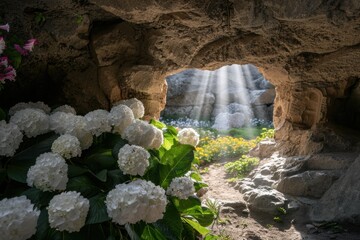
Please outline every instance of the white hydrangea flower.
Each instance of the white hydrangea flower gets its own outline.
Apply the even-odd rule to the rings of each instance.
[[[161,130],[150,124],[144,121],[140,120],[135,120],[134,122],[125,129],[123,136],[131,144],[140,146],[146,149],[157,149],[162,145],[163,141],[163,135]]]
[[[181,144],[188,144],[193,146],[196,147],[199,142],[199,135],[194,129],[190,128],[184,128],[179,131],[177,136]]]
[[[26,108],[28,109],[23,109],[18,111],[10,118],[10,122],[17,125],[21,131],[23,131],[27,137],[35,137],[41,134],[43,134],[49,132],[49,116],[43,111],[38,109]]]
[[[39,109],[48,114],[50,113],[51,109],[49,106],[44,103],[40,101],[36,102],[30,102],[26,103],[22,102],[18,103],[10,108],[9,111],[9,115],[12,116],[18,111],[21,110],[31,108],[35,109]]]
[[[111,125],[109,121],[109,112],[105,110],[100,109],[96,110],[95,110],[88,113],[84,116],[87,122],[87,128],[93,135],[98,136],[105,132],[110,132],[111,130]]]
[[[19,146],[23,139],[23,135],[17,125],[16,125],[12,123],[7,124],[3,119],[1,122],[0,120],[0,156],[6,156],[10,157],[14,155]]]
[[[112,108],[109,115],[109,119],[110,123],[113,127],[113,132],[118,134],[123,135],[125,130],[134,120],[135,119],[132,111],[128,106],[124,105],[119,105],[112,107]]]
[[[48,210],[50,227],[58,230],[58,231],[79,232],[81,228],[85,225],[85,221],[90,207],[89,200],[80,195],[80,193],[73,191],[65,192],[60,194],[53,197],[49,203]]]
[[[61,106],[60,106],[56,108],[52,111],[52,113],[59,112],[70,113],[76,115],[76,110],[72,107],[68,105],[63,105]]]
[[[149,161],[150,155],[148,151],[143,148],[139,146],[132,145],[132,146],[126,144],[119,150],[118,157],[118,164],[120,169],[126,174],[143,176],[145,172],[145,171],[149,165]]]
[[[173,179],[172,180],[167,190],[167,194],[173,196],[177,197],[180,199],[186,199],[190,196],[192,196],[195,192],[194,184],[190,177],[178,177]]]
[[[37,157],[35,165],[30,167],[27,173],[27,183],[30,187],[34,186],[39,189],[43,191],[65,190],[68,179],[67,173],[68,171],[68,166],[63,158],[59,154],[53,153],[44,153]]]
[[[145,112],[145,109],[143,103],[139,100],[135,98],[131,98],[131,99],[122,100],[114,104],[115,105],[121,104],[124,105],[128,106],[133,112],[135,119],[139,119],[143,117]]]
[[[59,134],[69,134],[77,137],[80,142],[82,150],[84,150],[88,148],[92,145],[93,141],[93,137],[91,133],[87,129],[87,124],[86,119],[82,116],[75,115],[71,113],[59,112],[54,112],[50,117],[50,129],[54,131]]]
[[[51,149],[53,153],[57,153],[61,155],[64,159],[69,159],[73,157],[77,157],[81,156],[81,147],[80,142],[75,136],[68,134],[64,134],[57,138],[53,143]]]
[[[39,210],[35,208],[31,201],[24,196],[21,196],[8,199],[6,198],[0,201],[0,239],[9,240],[24,240],[29,238],[36,233],[36,228],[38,219],[40,214]]]
[[[153,223],[162,218],[166,208],[167,200],[164,189],[153,184],[152,182],[139,179],[127,184],[120,184],[116,185],[115,189],[111,190],[108,194],[105,201],[107,208],[107,212],[112,221],[121,225],[128,223],[133,224],[142,220],[148,223]]]

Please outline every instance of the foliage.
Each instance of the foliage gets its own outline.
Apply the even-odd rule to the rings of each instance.
[[[242,138],[236,138],[228,136],[220,137],[216,139],[208,139],[203,140],[202,146],[196,148],[197,151],[195,155],[197,159],[201,162],[209,162],[214,161],[220,158],[228,158],[239,157],[246,153],[255,146],[255,141],[251,140],[246,140]]]
[[[219,134],[220,135],[230,136],[238,138],[241,137],[245,139],[253,139],[260,135],[263,130],[263,128],[257,127],[249,127],[245,128],[232,128],[228,130],[224,131],[220,131]]]
[[[181,199],[171,196],[167,196],[167,205],[163,218],[153,223],[138,222],[134,224],[118,225],[111,221],[108,215],[105,202],[106,194],[113,189],[116,185],[138,179],[150,181],[156,185],[166,189],[174,178],[183,176],[191,171],[190,177],[194,179],[194,186],[196,190],[207,185],[202,183],[200,175],[189,170],[194,169],[194,154],[195,150],[194,146],[180,144],[177,139],[177,129],[152,119],[151,124],[163,130],[164,141],[159,149],[147,150],[150,154],[149,165],[143,177],[126,175],[119,168],[117,164],[117,156],[119,149],[127,143],[120,135],[111,133],[104,133],[96,139],[90,148],[83,151],[81,157],[74,157],[67,161],[68,167],[68,182],[65,191],[79,191],[83,197],[89,199],[90,207],[84,227],[78,232],[69,233],[65,231],[61,232],[50,227],[48,219],[47,208],[52,197],[61,192],[44,192],[38,189],[26,185],[26,175],[29,168],[34,164],[36,159],[40,154],[51,151],[52,144],[58,135],[51,133],[24,140],[14,157],[0,157],[0,184],[1,188],[0,199],[23,195],[27,197],[41,212],[37,225],[37,233],[31,238],[40,240],[51,239],[94,239],[98,240],[105,239],[142,239],[147,240],[170,239],[197,239],[201,236],[205,237],[210,231],[207,227],[211,225],[214,219],[214,213],[207,207],[202,206],[200,201],[195,195],[185,199]]]
[[[225,168],[227,172],[234,175],[238,178],[242,178],[244,177],[254,169],[259,163],[259,159],[255,157],[249,157],[245,155],[243,155],[240,159],[233,162],[229,162],[224,165]]]
[[[270,128],[269,129],[265,128],[262,128],[262,133],[261,131],[260,136],[257,137],[256,140],[257,143],[267,138],[274,138],[275,132],[275,130]]]

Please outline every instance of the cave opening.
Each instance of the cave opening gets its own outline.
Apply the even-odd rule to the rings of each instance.
[[[166,79],[168,87],[165,109],[161,112],[161,119],[165,121],[171,119],[171,124],[183,127],[210,127],[220,131],[226,131],[236,128],[261,127],[272,127],[275,92],[275,88],[258,70],[255,66],[250,64],[242,65],[232,64],[234,65],[227,65],[213,71],[208,70],[190,69],[168,76]]]

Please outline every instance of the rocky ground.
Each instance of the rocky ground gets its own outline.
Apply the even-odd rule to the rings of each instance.
[[[270,214],[249,210],[243,195],[234,187],[236,184],[229,182],[230,177],[225,171],[224,165],[227,161],[223,161],[200,167],[203,179],[209,186],[206,194],[202,198],[204,202],[209,201],[215,202],[220,209],[218,218],[211,228],[213,232],[221,236],[223,240],[237,240],[248,239],[257,240],[264,239],[268,240],[272,239],[281,240],[296,240],[300,239],[315,240],[329,239],[350,240],[360,239],[360,232],[355,232],[357,229],[350,226],[342,226],[338,224],[329,224],[325,226],[316,225],[309,220],[308,213],[308,204],[301,204],[296,211],[289,211],[285,214]],[[274,221],[275,216],[280,216],[281,222]]]

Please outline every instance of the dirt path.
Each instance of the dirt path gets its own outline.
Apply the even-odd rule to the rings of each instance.
[[[301,208],[296,213],[289,213],[281,217],[282,222],[278,223],[273,220],[274,216],[268,214],[249,212],[244,201],[241,193],[233,188],[225,171],[224,163],[214,163],[207,166],[201,167],[203,179],[209,186],[208,191],[202,198],[205,202],[207,198],[221,204],[220,217],[212,227],[213,232],[221,236],[223,240],[306,240],[326,240],[330,239],[347,240],[360,240],[360,235],[348,233],[334,233],[328,230],[319,229],[313,226],[308,220],[305,207]]]

